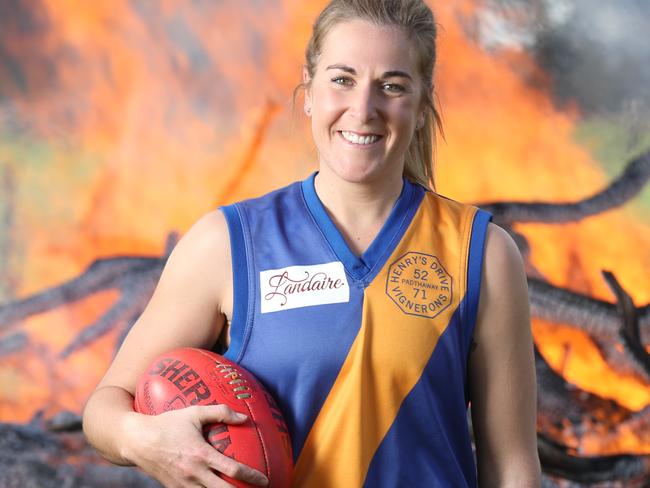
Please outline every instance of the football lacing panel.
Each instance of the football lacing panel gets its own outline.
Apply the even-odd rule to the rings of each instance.
[[[246,379],[241,375],[237,369],[229,365],[218,363],[217,365],[224,378],[232,378],[227,384],[234,385],[240,385],[234,387],[232,391],[234,395],[237,399],[247,399],[252,397],[249,386],[241,383],[247,383]]]

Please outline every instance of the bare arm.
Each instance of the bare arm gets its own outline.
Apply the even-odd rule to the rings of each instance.
[[[487,236],[479,307],[474,337],[478,347],[469,356],[469,383],[473,426],[476,443],[479,486],[488,488],[497,487],[533,488],[541,486],[541,474],[536,441],[536,380],[526,278],[520,254],[514,242],[504,230],[493,224],[489,224]]]
[[[189,230],[170,255],[155,291],[144,312],[134,325],[104,377],[87,403],[84,413],[84,431],[90,443],[108,460],[117,464],[137,464],[168,486],[186,486],[183,482],[192,483],[199,482],[206,486],[229,486],[210,471],[210,467],[229,475],[258,483],[263,482],[263,475],[222,455],[203,440],[201,429],[203,423],[222,421],[230,423],[242,422],[225,406],[193,407],[156,416],[149,416],[136,413],[132,410],[133,396],[138,379],[152,359],[165,351],[179,347],[211,348],[219,336],[224,324],[224,306],[231,298],[232,273],[227,225],[221,212],[215,211],[204,216]]]

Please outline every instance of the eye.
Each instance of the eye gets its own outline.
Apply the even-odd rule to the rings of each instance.
[[[353,82],[351,78],[344,76],[340,76],[333,78],[331,81],[339,85],[346,86],[351,86]]]
[[[387,92],[389,93],[400,94],[405,92],[406,90],[404,86],[394,83],[386,83],[382,84],[382,89]]]

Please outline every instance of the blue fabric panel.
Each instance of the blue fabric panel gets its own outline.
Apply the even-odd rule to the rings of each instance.
[[[234,295],[233,308],[233,314],[230,327],[230,344],[226,357],[232,360],[237,357],[242,347],[245,325],[247,321],[248,297],[248,268],[246,254],[245,240],[239,213],[235,205],[221,207],[227,222],[229,231],[232,265]]]
[[[463,326],[460,313],[463,303],[461,303],[439,340],[422,376],[402,404],[395,420],[372,459],[364,485],[369,488],[389,488],[422,486],[433,487],[477,487],[476,471],[467,422],[467,411],[463,399],[463,381],[464,369],[462,351],[465,346],[460,339],[458,329]],[[396,465],[403,468],[395,470]]]
[[[475,327],[479,302],[482,271],[482,266],[484,254],[484,248],[488,224],[492,220],[492,215],[484,210],[478,209],[474,219],[470,243],[468,263],[467,288],[467,314],[466,321],[470,335]]]
[[[248,284],[249,308],[246,322],[238,321],[232,336],[241,336],[241,348],[226,351],[225,356],[241,364],[261,381],[276,400],[285,417],[293,443],[294,461],[298,457],[310,428],[334,382],[360,327],[363,304],[363,284],[346,274],[350,289],[350,303],[312,306],[262,314],[260,310],[260,271],[299,265],[311,265],[335,262],[339,260],[317,227],[305,203],[299,182],[258,199],[238,203],[246,249],[252,249],[248,260],[250,280]],[[236,289],[236,309],[245,299],[242,290]]]
[[[317,225],[330,245],[333,251],[351,275],[358,280],[363,280],[367,285],[381,269],[385,261],[400,240],[414,216],[424,196],[425,190],[420,186],[412,183],[404,178],[402,190],[389,216],[376,237],[366,251],[360,256],[356,256],[350,249],[344,238],[327,213],[315,190],[314,181],[317,172],[302,182],[302,189],[306,203]]]
[[[402,192],[376,239],[361,257],[355,256],[349,249],[342,236],[327,214],[313,188],[314,174],[307,181],[295,183],[257,199],[247,200],[225,209],[231,234],[235,282],[234,312],[231,327],[231,345],[224,355],[246,368],[265,385],[283,412],[291,435],[295,461],[299,455],[311,427],[328,395],[361,325],[365,286],[371,281],[402,238],[424,198],[424,189],[405,180]],[[305,307],[261,314],[260,271],[329,263],[343,262],[350,291],[350,302]]]
[[[467,289],[463,321],[465,325],[462,330],[462,339],[465,346],[463,350],[464,364],[466,367],[473,333],[476,325],[477,315],[479,302],[485,243],[488,224],[492,220],[492,215],[484,210],[478,209],[473,221],[468,260],[467,271]],[[467,377],[465,372],[465,404],[469,405],[469,395]]]
[[[350,303],[325,305],[288,310],[280,314],[276,313],[262,323],[256,323],[249,343],[241,364],[255,374],[268,388],[273,397],[277,399],[290,431],[295,462],[298,457],[311,427],[327,397],[360,327],[363,296],[363,291],[357,288],[351,291]]]
[[[314,180],[317,173],[314,173],[307,179],[303,181],[302,186],[303,194],[307,205],[315,221],[319,227],[325,238],[330,244],[337,257],[343,264],[346,270],[356,276],[364,276],[368,271],[367,265],[352,252],[337,228],[330,218],[315,191]]]

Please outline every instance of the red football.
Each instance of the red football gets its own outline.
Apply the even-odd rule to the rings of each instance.
[[[231,409],[248,415],[248,420],[242,424],[231,424],[215,423],[204,426],[204,434],[209,443],[222,453],[258,470],[268,476],[270,488],[290,487],[293,463],[291,443],[284,419],[274,400],[249,371],[219,355],[206,350],[189,348],[181,348],[160,355],[150,365],[140,379],[136,388],[134,406],[137,412],[153,415],[194,405],[227,404]],[[237,487],[249,487],[253,485],[221,475],[227,481]]]

